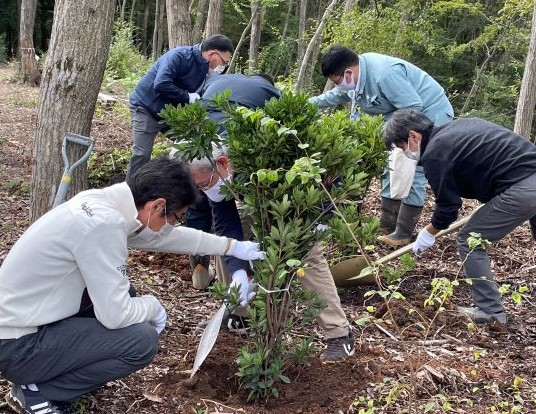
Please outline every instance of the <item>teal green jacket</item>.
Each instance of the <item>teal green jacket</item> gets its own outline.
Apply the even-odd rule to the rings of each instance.
[[[393,112],[399,109],[411,107],[422,111],[438,125],[452,120],[454,114],[453,109],[441,85],[426,72],[414,65],[401,59],[376,53],[364,53],[359,56],[359,81],[356,90],[344,91],[335,88],[320,95],[310,98],[309,102],[317,105],[321,108],[326,108],[348,103],[353,101],[351,109],[351,117],[358,109],[363,113],[374,115],[382,114],[387,120]]]

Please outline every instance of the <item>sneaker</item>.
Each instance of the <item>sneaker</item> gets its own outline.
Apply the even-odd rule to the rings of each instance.
[[[351,356],[355,353],[355,350],[353,334],[350,327],[350,331],[348,335],[343,337],[328,339],[326,348],[320,356],[320,360],[322,363],[326,363],[342,361]]]
[[[44,398],[39,391],[32,391],[28,389],[23,385],[19,385],[13,384],[10,392],[7,397],[7,403],[12,409],[21,414],[71,414],[70,404],[63,403],[61,408],[52,402]]]
[[[225,312],[220,326],[220,330],[224,330],[226,329],[233,333],[238,334],[242,334],[246,333],[249,328],[248,322],[246,318],[238,315],[232,314],[230,312],[227,308]],[[205,329],[209,322],[209,320],[205,320],[198,323],[197,327],[200,329]]]
[[[492,314],[488,314],[478,307],[457,307],[457,313],[460,315],[466,316],[476,323],[487,323],[494,319],[495,319],[502,324],[505,325],[507,324],[507,317],[505,313],[501,312]]]
[[[200,263],[195,266],[193,271],[192,278],[192,284],[194,289],[200,290],[204,290],[208,288],[215,277],[215,272],[212,266],[206,267]]]

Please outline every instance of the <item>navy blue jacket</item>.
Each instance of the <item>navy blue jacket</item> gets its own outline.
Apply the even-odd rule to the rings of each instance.
[[[158,113],[162,110],[165,104],[189,104],[189,93],[196,92],[203,83],[209,70],[209,63],[201,54],[200,44],[192,46],[181,46],[168,51],[157,60],[139,82],[129,98],[131,105],[144,107],[148,112],[156,118]]]
[[[248,76],[240,74],[230,74],[209,77],[205,84],[201,101],[207,108],[210,117],[220,123],[220,127],[224,129],[223,123],[226,116],[215,107],[214,98],[228,89],[230,90],[230,102],[253,109],[264,107],[265,103],[273,97],[281,97],[281,92],[265,79],[259,76]],[[240,240],[244,239],[240,217],[234,200],[225,200],[221,202],[209,202],[211,206],[214,220],[214,230],[217,235],[229,237]],[[232,256],[226,256],[225,260],[231,276],[237,270],[245,270],[250,274],[248,262],[236,258]]]
[[[458,211],[462,204],[462,198],[473,199],[485,203],[515,184],[536,172],[536,146],[525,138],[503,127],[478,118],[467,118],[453,121],[434,128],[428,137],[424,136],[421,143],[422,156],[420,162],[436,198],[436,206],[432,219],[432,225],[437,229],[444,229],[457,219]]]

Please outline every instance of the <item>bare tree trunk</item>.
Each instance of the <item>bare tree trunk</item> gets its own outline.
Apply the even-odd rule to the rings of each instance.
[[[19,47],[21,58],[21,67],[20,74],[24,83],[34,86],[39,85],[41,74],[38,68],[34,46],[33,38],[37,6],[37,0],[22,0],[20,15],[19,42]]]
[[[281,46],[285,46],[287,39],[286,40],[287,35],[289,22],[294,2],[293,0],[289,0],[288,3],[287,13],[286,14],[282,33],[280,38],[280,42]],[[271,74],[276,75],[279,71],[281,64],[282,58],[278,59],[275,59],[272,63],[270,71]],[[293,54],[291,49],[289,47],[289,57]]]
[[[525,67],[520,90],[520,96],[518,102],[514,127],[515,132],[529,139],[531,138],[531,133],[535,107],[536,103],[536,1],[534,4],[530,42],[526,60]]]
[[[188,45],[191,43],[189,6],[189,0],[166,0],[166,7],[168,30],[168,37],[169,49],[182,45]]]
[[[153,45],[152,56],[155,60],[160,57],[162,52],[163,46],[163,36],[165,8],[165,0],[156,0],[155,15],[155,24],[153,34]]]
[[[258,61],[259,53],[261,32],[262,20],[262,14],[263,9],[261,0],[253,0],[251,4],[251,14],[252,18],[250,42],[248,64],[248,71],[250,74],[254,73],[258,65]]]
[[[307,4],[307,0],[300,0],[299,13],[298,28],[297,51],[297,60],[299,63],[302,59],[305,52],[305,34],[306,26]]]
[[[192,40],[194,44],[201,42],[202,36],[202,27],[204,27],[206,10],[207,0],[199,0],[198,2],[197,9],[196,18],[193,30]]]
[[[101,85],[112,37],[115,0],[56,0],[51,39],[42,79],[37,112],[37,124],[33,148],[33,154],[30,220],[34,221],[48,210],[52,205],[63,169],[61,153],[61,144],[64,136],[68,132],[89,136],[97,97]],[[81,165],[75,174],[70,195],[82,189],[86,184],[86,167]],[[73,159],[79,159],[85,148],[76,148],[69,152]]]
[[[346,0],[345,3],[344,7],[344,11],[347,11],[345,12],[352,10],[354,8],[357,1],[355,0]]]
[[[220,33],[222,25],[223,17],[224,4],[224,0],[211,0],[209,3],[204,37],[206,38],[216,34]]]
[[[246,37],[249,32],[253,22],[254,16],[252,15],[248,23],[244,29],[238,42],[235,48],[231,61],[229,65],[228,73],[232,73],[232,71],[235,65],[237,59],[239,55],[239,51]]]
[[[125,21],[125,17],[126,7],[127,0],[122,0],[122,2],[120,10],[120,21],[123,22]]]
[[[141,49],[142,53],[144,56],[148,56],[148,51],[149,45],[148,38],[148,34],[149,8],[149,4],[147,1],[145,4],[143,17],[141,31]]]
[[[336,4],[337,4],[338,0],[332,0],[325,10],[323,15],[315,32],[309,43],[304,55],[299,71],[298,77],[296,83],[296,90],[300,91],[306,88],[306,74],[307,68],[312,56],[316,53],[318,53],[318,50],[315,53],[315,48],[318,49],[322,35],[326,22],[330,16],[332,11]]]
[[[132,0],[132,6],[130,14],[129,21],[131,25],[134,23],[134,15],[137,1],[136,0]]]

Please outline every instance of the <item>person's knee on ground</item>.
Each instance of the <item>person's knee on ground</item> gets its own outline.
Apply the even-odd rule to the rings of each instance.
[[[409,244],[413,235],[413,233],[416,227],[423,209],[423,206],[415,206],[402,203],[401,204],[397,219],[395,231],[389,234],[379,236],[377,240],[393,247],[400,247]]]

